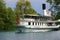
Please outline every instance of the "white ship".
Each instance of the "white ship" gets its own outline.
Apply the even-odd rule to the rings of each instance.
[[[51,21],[51,17],[44,16],[32,15],[25,15],[25,18],[24,19],[20,19],[19,23],[17,27],[19,31],[24,32],[41,32],[41,31],[45,32],[45,31],[58,30],[60,26],[60,25],[57,25],[56,22],[60,22],[60,21]]]
[[[60,26],[60,25],[57,25],[56,22],[60,22],[60,21],[52,21],[51,17],[52,19],[51,12],[47,13],[46,9],[44,7],[43,9],[44,13],[43,16],[39,15],[29,14],[25,14],[23,19],[21,18],[20,17],[19,23],[17,27],[18,31],[23,32],[42,32],[54,30],[58,30]]]

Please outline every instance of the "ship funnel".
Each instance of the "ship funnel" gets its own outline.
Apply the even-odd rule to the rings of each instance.
[[[42,4],[42,9],[45,10],[46,9],[46,5],[44,4]]]
[[[48,16],[48,14],[46,8],[46,4],[42,4],[43,14],[43,16]]]

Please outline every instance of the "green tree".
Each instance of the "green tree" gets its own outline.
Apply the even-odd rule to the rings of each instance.
[[[8,30],[11,30],[15,28],[14,25],[15,23],[16,25],[16,17],[14,11],[13,12],[12,8],[8,7],[10,8],[7,8],[7,18],[5,23]]]
[[[2,0],[0,0],[0,30],[4,28],[5,22],[5,17],[7,16],[6,13],[7,15],[6,5],[5,7],[5,2]]]
[[[16,18],[15,20],[15,15],[14,11],[10,8],[7,8],[5,3],[4,0],[0,0],[0,30],[10,30],[14,29],[14,24],[16,24],[16,20],[15,22]]]
[[[23,17],[23,14],[37,14],[37,13],[32,7],[30,2],[29,1],[25,1],[23,2],[20,0],[19,0],[16,5],[16,10],[15,8],[16,13],[19,17]]]
[[[60,0],[47,0],[47,2],[49,2],[51,6],[50,10],[52,10],[53,11],[54,9],[54,13],[55,13],[53,17],[54,19],[55,20],[60,19]]]

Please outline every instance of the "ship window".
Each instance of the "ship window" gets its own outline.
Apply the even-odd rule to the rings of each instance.
[[[31,22],[28,22],[28,25],[31,25]]]
[[[37,25],[37,23],[34,24]]]
[[[39,21],[38,24],[39,26]]]
[[[42,24],[43,26],[43,21]]]
[[[41,26],[41,23],[40,24]]]
[[[34,26],[34,21],[33,24]]]

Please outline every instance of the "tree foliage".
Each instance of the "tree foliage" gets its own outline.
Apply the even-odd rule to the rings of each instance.
[[[2,29],[5,24],[4,22],[6,15],[7,11],[6,13],[6,8],[5,4],[3,0],[0,0],[0,29]]]
[[[60,19],[60,0],[47,0],[47,2],[49,2],[51,6],[50,10],[51,8],[52,12],[54,10],[55,15],[54,16],[54,20]]]
[[[15,15],[13,10],[11,8],[7,8],[5,3],[4,0],[0,0],[0,30],[9,30],[13,29],[13,25],[16,23],[15,19]]]
[[[16,5],[16,9],[15,10],[17,15],[18,13],[18,16],[22,17],[24,13],[25,14],[37,14],[37,13],[32,7],[30,2],[28,1],[21,2],[21,0],[19,0]]]
[[[12,8],[8,7],[10,8],[7,8],[7,20],[6,21],[8,25],[7,24],[8,29],[14,29],[14,24],[16,24],[16,17],[14,11],[13,12]]]

